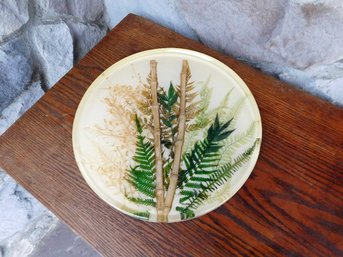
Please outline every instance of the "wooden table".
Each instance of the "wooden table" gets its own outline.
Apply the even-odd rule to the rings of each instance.
[[[135,15],[129,15],[104,38],[99,44],[64,77],[31,109],[2,136],[0,142],[0,166],[43,203],[61,219],[105,256],[343,256],[343,211],[342,207],[343,187],[343,109],[339,108],[305,93],[242,63]],[[215,57],[229,66],[243,78],[255,97],[262,116],[263,140],[260,156],[255,169],[244,187],[226,204],[209,214],[195,220],[173,224],[156,224],[139,221],[126,216],[113,209],[97,197],[86,184],[77,167],[73,156],[71,135],[73,118],[80,99],[94,79],[116,61],[139,51],[162,47],[177,47],[193,49]]]

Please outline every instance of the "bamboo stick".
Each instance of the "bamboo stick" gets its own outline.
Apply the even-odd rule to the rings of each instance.
[[[161,140],[160,117],[158,100],[157,95],[157,84],[158,86],[157,77],[157,62],[154,60],[150,60],[150,83],[152,99],[152,104],[151,108],[153,119],[153,130],[154,142],[155,156],[156,178],[156,190],[155,188],[156,199],[157,221],[163,221],[164,196],[163,173],[163,164],[162,157]]]
[[[180,102],[178,122],[178,132],[177,137],[175,141],[175,146],[174,159],[170,176],[170,180],[164,204],[163,215],[163,221],[168,222],[168,217],[174,198],[177,185],[178,177],[180,166],[183,145],[184,143],[184,138],[186,126],[186,94],[187,76],[189,72],[189,65],[187,60],[183,60],[181,73],[180,78]]]

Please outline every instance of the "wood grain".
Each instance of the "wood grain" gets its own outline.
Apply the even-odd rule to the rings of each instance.
[[[67,224],[105,256],[343,256],[343,174],[343,110],[294,88],[242,63],[208,48],[140,17],[129,15],[115,28],[32,108],[0,138],[0,166],[4,169]],[[263,140],[260,157],[252,175],[242,189],[227,203],[209,214],[195,220],[174,224],[155,224],[142,222],[128,217],[111,208],[97,197],[85,183],[76,165],[72,152],[71,131],[75,111],[84,92],[98,75],[115,62],[131,54],[144,50],[163,47],[179,47],[193,49],[210,55],[224,62],[243,78],[251,90],[261,111],[263,127]]]

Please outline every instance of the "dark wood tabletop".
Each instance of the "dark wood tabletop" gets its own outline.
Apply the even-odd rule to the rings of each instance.
[[[4,169],[71,228],[105,256],[332,256],[343,256],[343,109],[301,91],[228,56],[219,53],[138,16],[129,15],[118,25],[13,126],[0,138],[0,166]],[[260,155],[255,168],[245,185],[230,201],[211,213],[191,221],[171,224],[160,224],[143,222],[129,217],[112,208],[104,202],[87,186],[76,165],[72,148],[72,124],[76,109],[83,95],[92,82],[107,68],[124,57],[143,50],[164,47],[179,47],[200,51],[216,58],[228,65],[244,80],[254,95],[262,115],[263,137]]]

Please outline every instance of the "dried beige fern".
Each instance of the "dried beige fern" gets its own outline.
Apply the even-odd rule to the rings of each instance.
[[[147,83],[141,83],[141,97],[138,99],[137,104],[139,117],[141,118],[142,122],[142,126],[147,129],[150,133],[150,137],[149,135],[148,138],[152,143],[153,141],[153,131],[154,129],[152,112],[151,111],[151,107],[153,102],[150,83],[151,83],[151,78],[150,73],[147,78]]]
[[[185,102],[186,102],[185,106],[185,110],[186,122],[188,123],[192,120],[201,112],[201,108],[199,108],[199,106],[200,100],[196,99],[198,98],[198,91],[195,90],[195,85],[194,81],[191,81],[191,72],[188,65],[188,68],[185,75],[186,84],[185,87]],[[181,93],[181,85],[177,87],[177,89],[180,96]]]
[[[127,167],[131,164],[131,160],[136,148],[136,128],[134,118],[138,108],[137,104],[142,97],[139,89],[126,85],[115,85],[108,88],[109,92],[108,96],[104,100],[109,117],[110,118],[105,119],[101,125],[96,124],[93,128],[98,135],[106,137],[113,144],[111,154],[98,149],[99,164],[96,170],[107,178],[108,183],[116,188],[120,188],[120,192],[123,194],[127,192],[135,192],[134,188],[127,183],[126,184]]]

